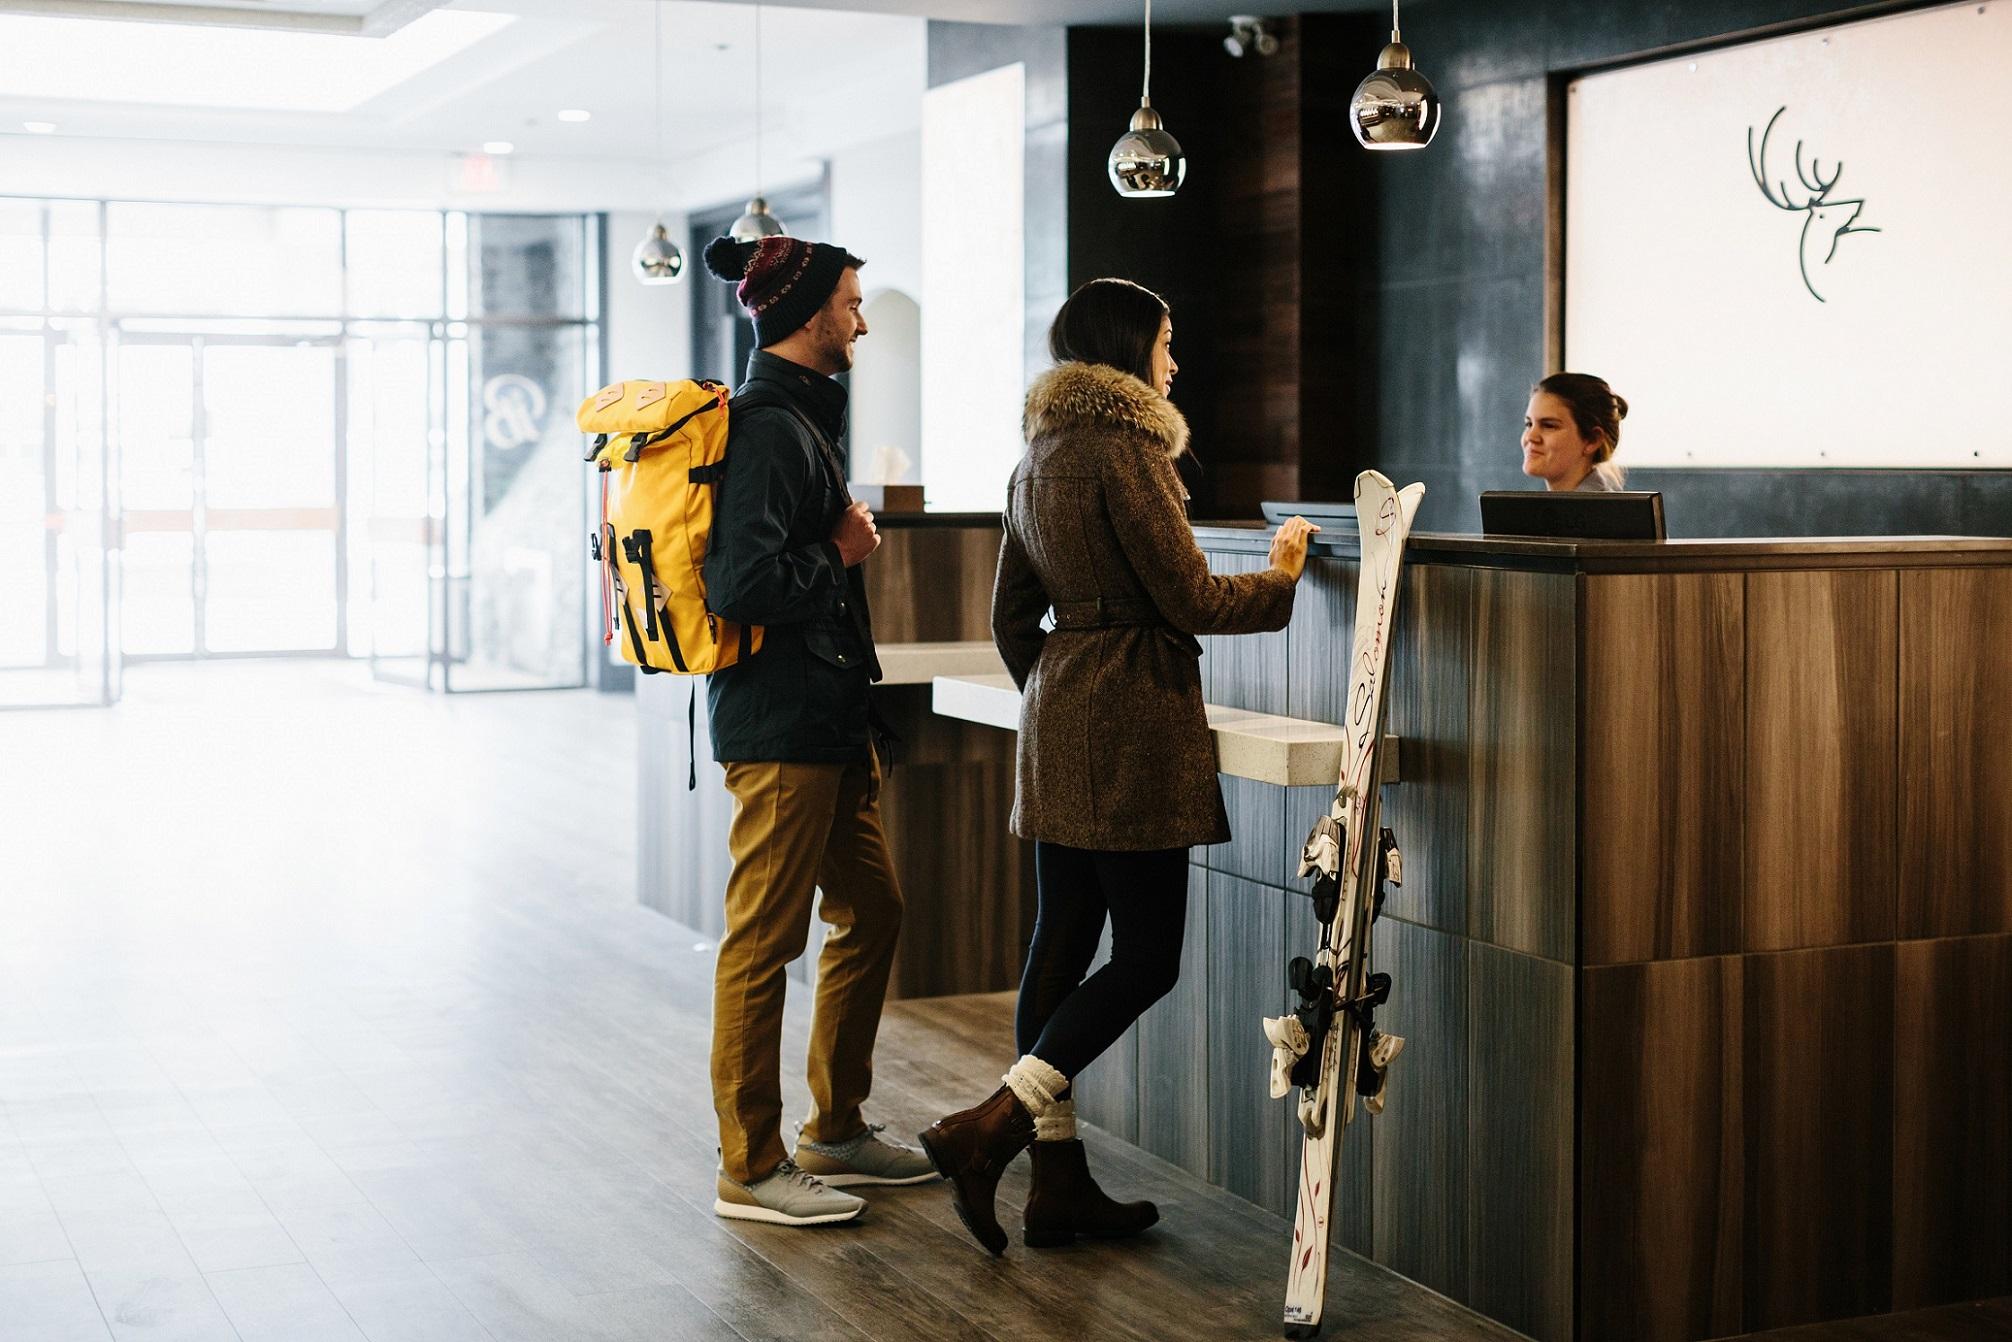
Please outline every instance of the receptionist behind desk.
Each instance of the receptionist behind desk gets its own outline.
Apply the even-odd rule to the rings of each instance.
[[[1628,405],[1603,379],[1587,374],[1564,372],[1548,376],[1532,388],[1521,441],[1524,475],[1543,480],[1548,491],[1614,491],[1623,488],[1623,469],[1612,461],[1620,435],[1620,422],[1628,414]]]

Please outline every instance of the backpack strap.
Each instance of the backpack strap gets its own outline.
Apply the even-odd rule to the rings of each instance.
[[[782,409],[795,419],[811,438],[831,484],[847,509],[853,503],[835,447],[800,408],[782,396],[743,393],[740,398],[745,408],[770,407]],[[851,570],[847,571],[848,596],[847,609],[853,627],[868,655],[871,682],[881,681],[883,674],[866,615],[866,599],[863,578],[855,581]]]

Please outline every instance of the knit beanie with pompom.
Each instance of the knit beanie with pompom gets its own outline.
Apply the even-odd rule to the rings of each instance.
[[[757,347],[767,348],[806,326],[834,292],[844,270],[866,264],[841,247],[783,236],[770,236],[749,243],[722,236],[708,244],[702,256],[708,270],[720,280],[737,284],[736,298],[753,320]]]

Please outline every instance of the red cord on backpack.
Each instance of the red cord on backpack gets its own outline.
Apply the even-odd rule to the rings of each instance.
[[[604,621],[604,646],[612,646],[615,636],[613,568],[615,562],[613,554],[606,549],[609,542],[608,507],[609,470],[604,466],[601,471],[601,525],[597,541],[603,548],[602,585]]]

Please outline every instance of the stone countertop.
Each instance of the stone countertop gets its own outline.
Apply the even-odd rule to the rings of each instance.
[[[1210,704],[1207,715],[1215,736],[1219,771],[1229,775],[1282,786],[1334,785],[1338,777],[1346,733],[1335,725]],[[934,680],[932,702],[935,713],[1009,730],[1019,730],[1021,695],[1008,675],[941,675]],[[1385,737],[1385,782],[1398,782],[1399,758],[1395,738]]]
[[[1603,573],[1929,567],[2012,566],[2012,538],[1960,536],[1895,536],[1715,539],[1632,542],[1412,532],[1406,544],[1407,562]],[[1204,550],[1266,553],[1272,529],[1267,526],[1203,522],[1193,529]],[[1312,539],[1313,554],[1352,558],[1358,553],[1359,538],[1352,529],[1337,527]]]

